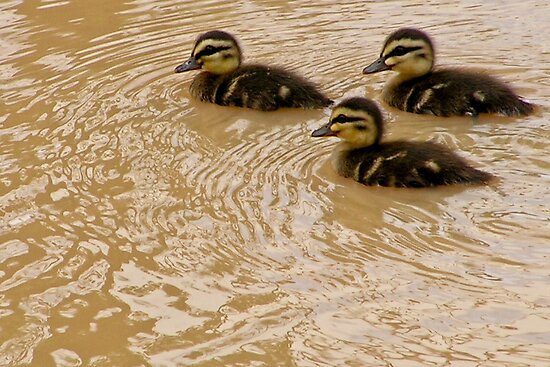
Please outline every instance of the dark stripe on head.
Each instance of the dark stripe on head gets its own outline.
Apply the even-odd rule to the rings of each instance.
[[[359,121],[365,120],[363,118],[359,117],[351,117],[341,114],[334,118],[333,118],[331,122],[334,123],[343,123]]]
[[[194,55],[196,59],[199,59],[204,56],[207,56],[215,54],[215,53],[230,49],[232,47],[228,46],[222,46],[216,47],[208,45],[202,50],[198,53]]]
[[[385,56],[386,59],[392,57],[397,56],[401,56],[406,54],[417,50],[422,49],[423,48],[419,46],[415,47],[412,47],[396,46],[390,53]]]
[[[412,28],[400,28],[388,36],[384,44],[383,50],[388,44],[393,41],[400,39],[425,40],[429,45],[433,52],[434,46],[433,48],[433,43],[428,35],[424,32],[418,29]]]

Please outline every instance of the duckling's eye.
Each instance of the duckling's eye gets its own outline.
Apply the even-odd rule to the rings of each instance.
[[[331,121],[334,123],[343,123],[347,121],[347,116],[343,114],[340,114]]]
[[[405,55],[403,54],[407,53],[407,49],[405,47],[401,46],[397,46],[392,52],[394,55],[398,56]]]
[[[204,48],[204,52],[205,51],[208,53],[212,53],[214,51],[214,47],[212,45],[208,45]]]

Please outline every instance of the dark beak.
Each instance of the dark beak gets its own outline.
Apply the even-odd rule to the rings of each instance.
[[[197,61],[194,56],[192,56],[186,61],[180,65],[175,68],[175,73],[179,73],[184,72],[191,70],[200,69],[201,67],[202,66],[197,63]]]
[[[375,61],[365,68],[363,70],[363,74],[369,74],[378,72],[390,69],[390,67],[385,64],[385,58],[381,56],[380,58],[379,58]]]
[[[321,137],[332,136],[336,136],[336,133],[331,130],[330,128],[330,124],[328,124],[326,125],[313,131],[311,135],[313,137]]]

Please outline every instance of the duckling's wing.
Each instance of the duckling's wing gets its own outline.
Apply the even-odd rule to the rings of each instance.
[[[260,65],[249,65],[241,67],[226,77],[217,89],[215,99],[218,104],[239,106],[269,111],[284,107],[299,108],[320,108],[329,105],[333,102],[323,95],[314,84],[299,76],[282,69]]]
[[[395,106],[409,112],[431,114],[439,116],[464,115],[477,115],[481,113],[494,113],[511,116],[530,114],[533,110],[533,105],[525,101],[520,97],[507,85],[501,81],[486,74],[454,69],[443,69],[406,82],[396,88],[395,94],[399,94],[401,106]]]
[[[468,162],[445,147],[435,143],[397,142],[390,142],[376,145],[366,148],[349,151],[339,163],[338,170],[341,175],[353,178],[357,181],[367,185],[373,185],[397,187],[425,187],[465,183],[472,184],[477,184],[489,181],[492,176],[487,173],[471,167]]]

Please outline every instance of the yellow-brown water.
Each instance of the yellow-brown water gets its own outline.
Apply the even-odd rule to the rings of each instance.
[[[337,2],[315,1],[36,1],[1,1],[0,6],[0,353],[0,365],[77,366],[550,366],[550,161],[549,157],[550,85],[550,6],[547,1]],[[283,65],[313,79],[334,99],[362,94],[376,99],[387,75],[361,76],[361,69],[377,57],[386,34],[402,25],[425,28],[434,37],[439,53],[438,63],[484,68],[513,84],[520,93],[541,106],[539,113],[523,119],[483,116],[478,123],[466,118],[445,119],[408,114],[387,108],[388,139],[436,140],[451,147],[483,169],[499,176],[499,181],[488,187],[411,190],[368,188],[335,175],[327,160],[335,141],[311,139],[310,131],[326,122],[329,111],[284,111],[266,113],[208,105],[190,99],[188,88],[193,74],[173,74],[174,67],[187,58],[197,34],[212,29],[226,29],[239,37],[247,60]]]

